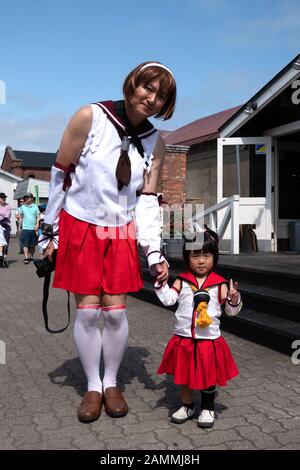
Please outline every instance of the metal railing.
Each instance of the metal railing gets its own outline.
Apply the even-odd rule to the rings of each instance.
[[[230,222],[231,225],[231,230],[230,251],[224,251],[220,250],[220,253],[233,254],[239,254],[239,211],[240,195],[234,195],[214,205],[209,208],[195,214],[192,218],[192,222],[196,230],[202,231],[197,221],[202,220],[208,216],[209,220],[209,228],[216,232],[218,235],[221,241]],[[218,218],[218,211],[227,207],[220,221],[220,215]]]

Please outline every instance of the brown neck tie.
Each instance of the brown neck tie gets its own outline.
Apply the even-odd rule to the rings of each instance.
[[[152,124],[146,120],[136,128],[133,127],[126,113],[125,105],[123,100],[117,101],[106,101],[94,103],[100,106],[115,127],[119,135],[121,142],[121,151],[115,173],[119,191],[130,183],[131,175],[131,162],[128,153],[130,145],[131,143],[135,147],[140,155],[144,160],[144,149],[138,134],[142,134],[151,131],[153,128]]]
[[[125,184],[127,187],[131,178],[131,164],[130,159],[128,153],[129,148],[131,139],[129,136],[123,136],[121,144],[121,152],[116,169],[116,176],[118,183],[118,189],[121,190]]]

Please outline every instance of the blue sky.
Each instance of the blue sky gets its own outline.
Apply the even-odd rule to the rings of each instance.
[[[12,0],[0,3],[0,83],[6,87],[5,105],[0,95],[0,159],[6,144],[20,150],[56,151],[65,125],[75,110],[84,104],[99,100],[120,99],[123,80],[129,71],[144,60],[160,60],[173,70],[178,86],[178,101],[175,114],[169,122],[158,121],[158,128],[175,129],[196,119],[243,103],[268,81],[300,52],[299,32],[300,28],[299,0],[263,0],[259,1],[221,0],[154,0],[150,2],[115,0],[52,0],[42,2],[37,0]]]

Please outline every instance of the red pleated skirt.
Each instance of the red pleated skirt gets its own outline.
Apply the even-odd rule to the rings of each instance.
[[[62,210],[60,215],[59,226],[59,241],[53,287],[65,289],[70,292],[85,295],[98,295],[103,291],[109,294],[121,294],[138,291],[143,287],[143,283],[137,244],[135,225],[133,221],[127,225],[119,227],[102,227],[79,220]]]
[[[222,336],[214,340],[196,339],[174,335],[170,340],[164,352],[162,361],[157,371],[158,374],[166,373],[174,376],[174,384],[183,385],[187,385],[190,389],[201,390],[208,388],[214,385],[225,386],[227,381],[238,375],[238,370],[229,348],[225,340]]]

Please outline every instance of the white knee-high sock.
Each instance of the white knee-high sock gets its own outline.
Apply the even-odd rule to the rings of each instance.
[[[125,305],[116,305],[118,306],[102,307],[104,322],[104,328],[102,334],[102,342],[104,366],[105,370],[103,381],[103,388],[104,390],[109,387],[115,387],[117,382],[117,374],[127,345],[128,337],[128,328],[127,311]]]
[[[100,377],[101,338],[98,322],[101,310],[101,305],[94,304],[96,305],[78,305],[77,310],[76,319],[74,325],[74,339],[79,355],[88,383],[88,391],[97,391],[102,393],[102,383]]]

